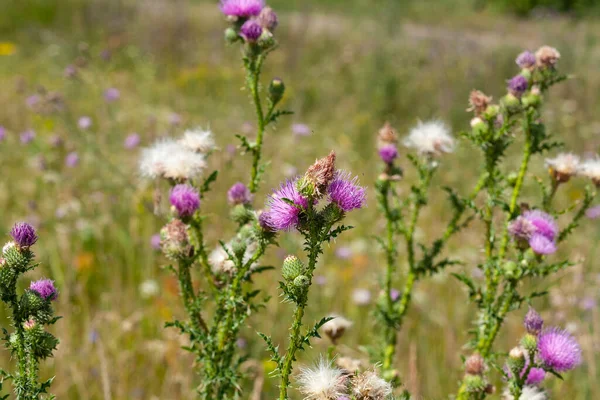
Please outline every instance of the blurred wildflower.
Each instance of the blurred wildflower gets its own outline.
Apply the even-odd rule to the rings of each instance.
[[[236,342],[236,346],[240,349],[245,349],[247,346],[247,340],[243,338],[239,337]]]
[[[26,104],[29,108],[33,108],[41,102],[42,98],[39,94],[35,94],[26,98]]]
[[[92,126],[92,120],[90,117],[86,116],[83,116],[79,118],[78,123],[78,127],[83,130],[86,130]]]
[[[556,328],[550,328],[543,331],[539,336],[538,345],[539,357],[545,366],[559,372],[567,371],[572,369],[581,363],[581,348],[572,335],[566,331]]]
[[[398,137],[397,133],[393,128],[389,122],[385,122],[384,126],[378,131],[378,135],[379,147],[382,147],[386,145],[391,144],[395,145],[398,141]]]
[[[38,238],[34,227],[29,224],[25,222],[17,222],[13,227],[10,232],[10,234],[17,246],[21,248],[27,248],[31,246],[36,243]]]
[[[107,103],[111,103],[117,101],[120,97],[120,92],[118,89],[114,88],[109,88],[104,91],[104,98]]]
[[[570,178],[576,174],[579,168],[580,160],[578,156],[574,154],[570,153],[560,153],[554,158],[545,160],[545,165],[549,168],[551,176],[558,182],[562,183],[567,182]]]
[[[156,280],[151,279],[147,279],[142,282],[139,287],[139,291],[142,298],[146,299],[151,298],[157,296],[160,292],[160,287]]]
[[[325,276],[321,275],[317,275],[314,277],[314,281],[316,285],[322,286],[326,284],[327,283],[327,279]]]
[[[176,209],[179,216],[183,218],[192,216],[197,211],[200,206],[200,197],[198,192],[193,186],[186,184],[178,184],[172,188],[170,195],[170,204]]]
[[[328,336],[332,343],[337,343],[337,340],[341,338],[344,334],[348,328],[352,327],[352,322],[344,317],[336,315],[330,315],[333,319],[323,324],[321,328],[322,332]]]
[[[160,243],[161,239],[160,234],[155,234],[151,236],[150,241],[151,247],[156,250],[160,250]]]
[[[535,54],[529,51],[524,51],[518,55],[515,61],[518,66],[523,69],[529,69],[535,67],[537,61],[536,58]]]
[[[481,116],[486,110],[492,101],[492,97],[486,95],[482,92],[478,90],[474,90],[470,92],[469,101],[469,107],[466,111],[473,111],[476,116]]]
[[[353,377],[351,382],[352,388],[352,394],[358,399],[368,400],[369,399],[386,399],[392,395],[393,388],[391,384],[377,375],[374,371],[366,371]]]
[[[246,18],[259,15],[264,6],[264,0],[221,0],[220,6],[221,10],[226,16],[235,17],[239,17]]]
[[[230,205],[249,204],[252,200],[252,195],[250,191],[245,184],[241,183],[242,182],[237,182],[228,190],[227,195],[228,201]]]
[[[332,366],[330,362],[325,360],[324,358],[320,358],[315,368],[301,368],[298,378],[298,385],[300,392],[306,395],[305,400],[323,400],[336,399],[346,393],[346,377],[342,370]]]
[[[124,147],[127,149],[131,149],[135,148],[140,144],[141,140],[140,135],[136,133],[132,133],[125,138],[124,143]]]
[[[524,325],[528,333],[533,335],[537,335],[542,331],[544,321],[540,315],[536,310],[530,307],[524,319]]]
[[[67,65],[69,66],[65,67],[63,74],[65,78],[72,78],[76,76],[77,74],[77,70],[75,66],[73,65]]]
[[[384,146],[379,149],[379,155],[382,160],[383,161],[387,164],[392,164],[395,159],[396,159],[398,155],[398,151],[396,146],[392,144],[389,144]]]
[[[41,279],[37,281],[31,282],[29,289],[30,290],[37,293],[44,299],[53,301],[57,299],[58,295],[57,289],[56,289],[52,280],[48,279]]]
[[[390,297],[393,302],[395,302],[399,300],[401,294],[399,290],[395,289],[391,289],[390,292]]]
[[[585,311],[589,311],[595,309],[597,304],[597,301],[594,297],[590,296],[586,296],[581,300],[580,304],[580,308]]]
[[[328,188],[328,196],[331,202],[335,204],[345,212],[361,208],[366,204],[366,189],[358,185],[358,177],[351,178],[350,173],[343,171],[337,171],[333,180]]]
[[[586,211],[586,217],[590,219],[596,219],[600,218],[600,205],[598,205],[593,207],[592,207],[587,210]]]
[[[78,165],[79,161],[79,156],[77,152],[70,152],[65,158],[65,165],[70,168],[72,168]]]
[[[538,66],[547,67],[554,67],[560,58],[560,53],[556,49],[549,46],[543,46],[537,50],[535,54]]]
[[[4,140],[5,140],[6,136],[6,129],[2,126],[0,126],[0,142]]]
[[[596,156],[597,157],[591,158],[586,160],[581,163],[577,174],[583,176],[591,180],[596,186],[600,186],[600,157]]]
[[[371,301],[371,293],[368,289],[358,288],[352,292],[352,298],[353,302],[357,305],[362,306],[368,305]]]
[[[528,83],[527,78],[521,75],[517,75],[508,81],[508,88],[509,92],[515,96],[519,97],[526,91],[528,87]]]
[[[257,21],[253,20],[249,20],[244,23],[240,29],[240,35],[248,42],[254,42],[258,40],[263,33],[263,29],[261,25]]]
[[[61,136],[55,134],[50,137],[48,141],[49,141],[50,146],[57,148],[58,147],[62,146],[64,142]]]
[[[335,253],[336,256],[341,259],[348,259],[352,256],[352,252],[353,253],[351,248],[347,246],[340,246],[336,248]]]
[[[14,43],[10,42],[0,42],[0,56],[8,56],[12,55],[17,52],[17,47]]]
[[[182,120],[181,116],[179,114],[175,113],[171,113],[168,118],[168,120],[169,124],[173,126],[177,126],[181,124]]]
[[[257,19],[257,20],[261,26],[271,32],[274,32],[278,25],[278,19],[277,15],[271,7],[264,7],[261,11]]]
[[[309,126],[305,124],[301,123],[295,123],[291,126],[293,134],[297,136],[309,136],[311,132],[311,130]]]
[[[430,121],[428,122],[419,122],[417,126],[411,129],[408,136],[404,140],[403,142],[406,147],[413,148],[422,154],[429,155],[439,155],[443,153],[449,153],[453,151],[454,147],[454,138],[451,136],[450,131],[446,124],[440,121]]]
[[[186,130],[183,135],[183,136],[179,141],[184,147],[195,152],[202,153],[207,153],[215,149],[216,145],[215,144],[213,135],[210,130],[205,130],[198,128],[191,130]]]
[[[27,144],[31,142],[35,137],[35,132],[32,130],[29,130],[22,132],[20,136],[20,140],[22,144]]]

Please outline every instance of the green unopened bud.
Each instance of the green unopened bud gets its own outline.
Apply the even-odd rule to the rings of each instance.
[[[26,290],[23,294],[21,298],[21,308],[22,312],[26,315],[35,315],[46,306],[47,301],[42,298],[38,293],[30,290]]]
[[[483,117],[489,120],[492,120],[496,118],[500,113],[500,107],[501,106],[493,104],[495,105],[489,105],[484,112]]]
[[[507,262],[503,264],[503,269],[504,273],[507,278],[514,278],[517,274],[518,270],[518,266],[515,262],[511,261]]]
[[[477,393],[482,392],[486,389],[487,384],[482,376],[478,375],[465,375],[464,379],[464,383],[468,392],[471,393]]]
[[[302,261],[297,257],[292,255],[286,257],[283,263],[282,268],[282,275],[286,280],[291,281],[300,276],[304,269],[304,265]]]
[[[522,348],[516,347],[510,351],[507,363],[511,371],[517,376],[520,374],[525,365],[525,354]]]
[[[33,253],[29,249],[23,248],[19,249],[14,242],[9,242],[4,246],[2,250],[2,254],[4,261],[5,265],[12,268],[17,271],[24,272],[33,258]]]
[[[501,101],[502,104],[506,109],[509,113],[513,113],[518,112],[521,106],[520,100],[516,96],[511,93],[509,93],[503,97]]]
[[[518,174],[513,172],[507,176],[507,182],[510,187],[514,187],[516,185],[518,178]]]
[[[255,234],[256,234],[254,227],[250,224],[248,224],[241,227],[238,233],[238,237],[242,240],[247,242],[255,239],[256,238]]]
[[[344,211],[337,205],[333,203],[329,203],[321,212],[321,214],[326,222],[329,224],[333,224],[341,220],[344,216]]]
[[[521,70],[520,75],[524,77],[529,81],[531,80],[531,77],[532,73],[530,69],[529,68],[525,68]]]
[[[250,221],[253,216],[252,211],[248,209],[244,204],[240,204],[233,207],[230,214],[231,219],[235,222],[241,225],[246,223]]]
[[[532,91],[522,97],[521,101],[525,107],[538,107],[541,103],[541,97],[538,93],[537,95],[532,89]]]
[[[277,104],[282,98],[285,92],[285,85],[283,81],[279,78],[274,78],[271,82],[268,89],[269,99],[273,104]]]
[[[262,33],[257,42],[260,47],[265,50],[273,47],[276,43],[272,33],[266,29],[263,29]]]
[[[243,259],[245,253],[247,248],[247,245],[245,241],[238,239],[240,238],[236,238],[232,240],[231,245],[231,249],[236,258],[241,259]]]
[[[522,338],[521,342],[521,346],[528,352],[532,352],[536,350],[537,348],[537,337],[531,334],[527,334]]]
[[[240,38],[237,32],[232,28],[230,27],[225,30],[224,36],[227,43],[234,43],[238,40],[240,39]]]
[[[474,133],[477,135],[484,135],[489,131],[489,127],[488,124],[478,117],[476,117],[472,119],[470,123]]]
[[[307,276],[301,275],[299,276],[298,276],[293,280],[293,284],[296,288],[301,289],[308,287],[309,283],[309,279]]]

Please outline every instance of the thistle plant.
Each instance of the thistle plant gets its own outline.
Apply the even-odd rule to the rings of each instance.
[[[470,300],[478,307],[478,315],[474,322],[473,339],[468,345],[473,353],[467,360],[465,375],[458,391],[457,400],[483,399],[491,392],[486,385],[473,385],[473,374],[469,373],[468,360],[479,357],[485,365],[495,365],[498,355],[492,347],[508,314],[545,292],[524,292],[523,285],[529,278],[546,277],[571,265],[568,260],[555,259],[554,254],[578,225],[595,198],[600,170],[596,159],[580,162],[578,157],[571,154],[562,154],[546,160],[549,171],[549,180],[537,179],[540,190],[539,200],[528,197],[526,203],[521,200],[523,189],[530,179],[529,169],[536,156],[541,155],[561,146],[546,129],[542,121],[542,107],[549,88],[567,78],[556,69],[560,54],[553,48],[544,46],[535,53],[524,52],[515,60],[522,72],[508,81],[507,93],[498,104],[493,104],[491,98],[479,91],[472,91],[470,98],[471,110],[475,113],[470,130],[463,136],[482,152],[484,177],[481,189],[483,200],[482,206],[471,204],[484,227],[484,260],[477,266],[484,274],[483,282],[478,284],[465,274],[453,274],[467,286]],[[556,209],[552,203],[556,195],[575,175],[591,179],[582,199],[565,209]],[[516,171],[510,171],[510,164],[503,168],[502,163],[511,145],[522,141],[521,164]],[[537,356],[541,356],[542,349],[538,347],[539,352],[534,354],[530,351],[522,357],[517,350],[509,358],[510,363],[522,362],[524,356],[531,368],[537,368]],[[511,395],[519,399],[524,390],[523,378],[514,375],[509,387]],[[548,333],[546,339],[561,336]],[[547,371],[556,372],[561,370],[550,367]],[[558,216],[569,223],[559,223]],[[545,342],[539,337],[538,345]]]
[[[287,256],[282,265],[283,281],[279,282],[283,298],[294,305],[294,311],[286,353],[282,356],[269,336],[261,334],[272,354],[272,359],[277,365],[277,373],[279,377],[279,400],[287,400],[291,374],[297,353],[310,343],[310,338],[319,337],[319,329],[333,318],[327,317],[323,318],[310,329],[302,331],[304,313],[308,302],[310,288],[319,257],[323,250],[323,244],[329,242],[351,227],[340,224],[347,212],[363,207],[366,199],[366,192],[348,172],[335,170],[335,155],[332,151],[329,156],[315,162],[302,177],[286,182],[268,198],[266,211],[261,215],[261,222],[274,232],[296,230],[304,237],[304,248],[308,259],[306,263],[294,255]],[[320,205],[322,200],[327,204]]]
[[[18,400],[51,399],[55,397],[47,393],[54,378],[40,382],[38,373],[40,361],[52,356],[59,342],[51,333],[45,330],[45,326],[53,325],[60,317],[55,317],[51,302],[57,299],[58,293],[52,280],[42,279],[30,283],[29,288],[19,294],[17,288],[19,278],[24,274],[36,268],[38,264],[34,262],[34,254],[31,249],[38,239],[35,229],[27,223],[16,223],[10,233],[13,240],[4,245],[0,259],[0,298],[10,310],[10,316],[12,332],[2,327],[5,346],[11,353],[16,362],[16,372],[11,372],[1,369],[0,391],[4,380],[12,379],[15,395]],[[4,399],[10,398],[7,394],[0,397]]]
[[[266,128],[288,112],[277,108],[284,94],[284,83],[279,79],[272,79],[265,96],[261,93],[260,76],[264,61],[277,44],[273,34],[277,24],[277,15],[260,0],[223,0],[220,8],[232,25],[224,31],[227,42],[240,45],[246,76],[246,84],[257,118],[255,140],[237,134],[241,142],[241,148],[252,157],[248,186],[240,182],[233,184],[223,199],[227,199],[231,209],[230,216],[237,226],[236,231],[231,239],[219,240],[216,248],[211,251],[205,239],[206,216],[202,214],[202,201],[211,191],[211,185],[217,178],[218,170],[203,178],[211,154],[216,149],[212,133],[203,129],[188,130],[178,139],[169,138],[160,140],[152,147],[144,150],[140,163],[141,174],[156,181],[158,189],[160,180],[168,182],[170,189],[169,199],[171,210],[168,223],[161,229],[161,247],[164,253],[173,263],[167,267],[178,278],[182,301],[187,314],[186,320],[177,320],[166,325],[177,328],[190,339],[187,350],[194,354],[201,383],[197,389],[201,399],[240,399],[242,373],[239,365],[245,360],[236,351],[236,344],[240,331],[249,315],[263,306],[268,297],[259,297],[260,291],[252,288],[252,277],[271,268],[258,264],[268,246],[274,243],[274,234],[252,205],[254,194],[259,188],[266,164],[261,160]]]

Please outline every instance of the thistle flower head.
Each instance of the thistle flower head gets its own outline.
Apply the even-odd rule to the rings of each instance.
[[[532,250],[537,254],[546,255],[555,253],[557,250],[556,243],[545,236],[540,234],[534,234],[529,240],[529,244]]]
[[[524,325],[528,333],[535,335],[539,334],[542,330],[544,321],[538,312],[534,308],[530,307],[525,316],[524,321]]]
[[[478,353],[474,353],[466,359],[465,364],[465,373],[473,375],[481,375],[486,371],[486,366],[484,358]]]
[[[531,52],[526,50],[527,51],[524,51],[518,55],[515,61],[518,66],[523,69],[529,69],[535,67],[537,61],[536,58],[535,54]]]
[[[413,148],[422,154],[431,155],[439,155],[452,152],[454,148],[454,138],[451,136],[450,131],[446,124],[440,121],[430,121],[428,122],[419,122],[417,126],[411,129],[408,136],[404,140],[403,142],[406,147]]]
[[[542,382],[545,378],[546,374],[543,368],[532,367],[530,370],[525,383],[528,385],[536,385]],[[525,372],[527,371],[523,371],[523,375]]]
[[[67,167],[72,168],[78,165],[80,160],[79,156],[77,152],[73,151],[73,152],[68,153],[66,157],[65,158],[65,164]]]
[[[35,137],[35,131],[34,131],[30,129],[25,131],[20,134],[20,140],[22,144],[27,144],[33,141]]]
[[[535,229],[535,234],[541,235],[545,237],[550,241],[554,241],[554,240],[558,234],[559,230],[558,226],[554,218],[548,214],[542,211],[538,210],[532,210],[524,213],[523,217],[529,221]]]
[[[37,325],[36,321],[35,320],[31,318],[24,322],[23,323],[23,327],[26,331],[30,331],[34,329]]]
[[[177,212],[180,217],[189,217],[193,215],[200,206],[200,197],[198,191],[192,186],[188,184],[178,184],[171,189],[170,196],[170,202]]]
[[[580,164],[577,174],[590,179],[596,186],[600,186],[600,157],[596,156],[596,157],[585,160]]]
[[[547,159],[545,160],[545,164],[549,169],[551,176],[558,182],[562,183],[567,182],[570,178],[576,174],[579,168],[580,163],[580,159],[577,155],[570,153],[559,153],[555,158]]]
[[[545,330],[540,334],[538,342],[538,354],[541,361],[548,367],[559,372],[570,370],[574,368],[581,363],[582,359],[581,350],[580,346],[572,335],[566,331],[556,328],[550,328]]]
[[[128,135],[125,139],[123,144],[125,149],[126,149],[130,150],[135,148],[140,144],[141,140],[141,139],[140,135],[136,133],[133,133]]]
[[[300,392],[306,396],[304,400],[329,400],[339,398],[347,393],[347,387],[346,377],[343,371],[335,367],[323,358],[320,358],[316,366],[312,368],[301,368],[297,379]]]
[[[469,107],[466,111],[473,111],[477,117],[478,116],[482,115],[491,103],[492,101],[492,97],[486,95],[482,92],[478,90],[474,90],[470,92],[469,101]]]
[[[150,147],[143,150],[139,165],[141,175],[145,177],[155,179],[160,177],[172,179],[179,181],[184,181],[195,177],[202,173],[206,166],[206,162],[204,156],[185,147],[181,144],[171,139],[165,139],[155,143]]]
[[[336,156],[333,150],[329,155],[323,158],[316,160],[314,164],[308,168],[305,174],[298,182],[299,188],[298,188],[301,193],[308,196],[314,196],[318,198],[323,195],[334,178],[335,174],[335,164]]]
[[[535,231],[535,227],[533,225],[528,219],[523,216],[516,217],[516,219],[509,223],[508,230],[511,236],[512,236],[516,239],[521,240],[528,240]]]
[[[258,40],[263,32],[263,28],[260,23],[253,19],[247,21],[241,26],[240,31],[240,35],[248,42],[254,42]]]
[[[187,254],[190,250],[189,237],[187,231],[187,227],[180,219],[173,219],[161,229],[160,233],[161,237],[161,247],[166,256],[172,259],[177,259]]]
[[[34,227],[29,224],[25,222],[18,222],[12,227],[10,234],[17,245],[22,248],[27,248],[35,244],[38,238]]]
[[[296,181],[288,180],[280,186],[281,187],[268,197],[267,202],[267,209],[261,216],[263,223],[273,231],[288,230],[292,229],[297,226],[302,209],[308,207],[308,200],[299,193],[296,186]],[[291,204],[286,200],[292,201]]]
[[[104,98],[107,103],[111,103],[119,99],[120,97],[120,92],[118,89],[114,88],[109,88],[105,90],[104,94]]]
[[[257,20],[261,26],[271,32],[274,32],[278,25],[278,19],[277,15],[271,7],[264,7],[261,11],[257,18]]]
[[[356,398],[358,400],[384,400],[391,396],[393,390],[391,384],[377,375],[374,371],[366,371],[353,377],[351,383],[352,389],[352,393]]]
[[[325,323],[321,328],[324,333],[328,336],[330,340],[334,343],[343,336],[347,329],[349,329],[352,325],[352,321],[349,320],[341,316],[332,315],[333,319]]]
[[[83,116],[79,118],[78,123],[78,127],[83,130],[86,130],[90,128],[92,124],[92,121],[90,117],[86,116]]]
[[[215,144],[213,133],[209,130],[204,130],[200,128],[185,131],[182,137],[179,141],[184,147],[195,152],[200,153],[207,153],[215,149],[216,145]]]
[[[555,48],[548,46],[543,46],[536,51],[535,56],[537,61],[537,65],[543,67],[554,67],[560,58],[560,54]]]
[[[337,171],[333,180],[328,188],[328,197],[330,201],[338,206],[342,211],[347,212],[356,209],[362,208],[366,202],[366,189],[358,185],[358,178],[356,177],[352,178],[349,172],[341,171]]]
[[[548,398],[543,390],[535,386],[524,386],[520,398],[517,400],[547,400]],[[515,400],[514,397],[510,393],[508,389],[504,392],[504,400]]]
[[[241,183],[242,182],[237,182],[229,189],[227,194],[228,200],[231,205],[248,204],[252,201],[252,195],[250,191],[245,184]]]
[[[259,15],[264,6],[264,0],[221,0],[220,10],[227,16],[247,18],[247,17]]]
[[[398,155],[398,151],[396,145],[394,144],[388,144],[381,147],[380,147],[379,151],[379,155],[382,160],[383,161],[387,164],[392,164],[395,159],[396,159]]]
[[[388,144],[396,144],[398,141],[398,135],[389,122],[386,121],[383,127],[379,130],[378,135],[378,139],[380,143],[380,147]]]
[[[522,95],[526,91],[528,87],[528,83],[527,78],[521,75],[516,75],[508,81],[508,89],[511,94],[518,97]]]
[[[34,292],[38,293],[41,298],[48,300],[56,300],[58,296],[58,293],[53,281],[49,279],[41,279],[30,283],[29,289]]]

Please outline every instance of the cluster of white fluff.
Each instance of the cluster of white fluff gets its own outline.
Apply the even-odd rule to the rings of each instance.
[[[580,157],[572,153],[559,153],[556,157],[547,159],[544,161],[546,166],[557,173],[567,177],[578,175],[592,180],[596,184],[600,183],[600,158],[598,156],[581,161]]]
[[[443,121],[435,121],[419,122],[417,126],[411,129],[408,136],[404,139],[403,143],[406,147],[413,148],[421,154],[434,155],[439,155],[443,153],[451,153],[454,149],[455,141],[451,134],[448,126]]]
[[[535,386],[525,386],[522,392],[519,400],[547,400],[548,398],[545,392],[541,389]],[[515,400],[514,398],[507,389],[504,393],[504,400]]]
[[[226,251],[219,244],[211,253],[208,258],[209,263],[213,272],[218,275],[225,274],[233,275],[236,270],[235,264],[229,257]],[[257,249],[257,244],[254,242],[247,245],[242,262],[245,263],[249,261]],[[232,246],[231,241],[224,245],[228,250],[231,253]]]
[[[183,137],[178,140],[167,138],[159,140],[150,147],[143,149],[139,165],[141,176],[152,179],[164,178],[182,181],[192,179],[200,175],[206,167],[206,155],[215,148],[214,138],[211,132],[207,130],[198,129],[196,130],[189,130],[184,133]]]

